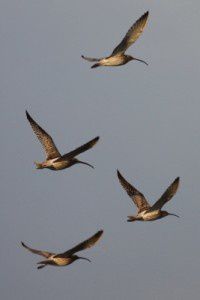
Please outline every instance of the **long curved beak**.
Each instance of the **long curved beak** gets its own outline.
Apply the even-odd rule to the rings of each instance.
[[[83,257],[77,257],[80,259],[86,260],[90,262],[92,261],[87,258]]]
[[[94,169],[94,168],[95,167],[90,164],[89,163],[78,160],[78,163],[80,163],[88,166]]]
[[[145,64],[148,66],[148,63],[146,61],[136,58],[133,59],[136,60]]]
[[[175,216],[179,218],[181,217],[175,214],[169,213],[169,215]]]

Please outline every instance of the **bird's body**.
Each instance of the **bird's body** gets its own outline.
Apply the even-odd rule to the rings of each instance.
[[[58,156],[58,158],[47,160],[44,162],[35,162],[36,168],[39,169],[43,169],[45,168],[56,171],[65,169],[70,167],[76,163],[77,163],[76,159],[64,160],[60,162]]]
[[[147,21],[149,13],[147,12],[139,18],[133,25],[126,34],[122,41],[121,41],[119,45],[117,45],[110,56],[103,58],[95,58],[87,57],[82,55],[82,58],[88,61],[93,62],[97,62],[90,68],[94,68],[102,66],[120,66],[125,64],[132,60],[136,60],[145,63],[147,66],[147,63],[143,60],[125,54],[125,52],[138,38],[141,34],[142,33]]]
[[[117,54],[119,55],[110,56],[102,59],[97,63],[92,66],[92,68],[95,68],[101,66],[120,66],[125,64],[134,58],[130,57],[132,56],[121,54]]]
[[[57,255],[52,255],[52,256],[47,259],[49,260],[44,260],[37,263],[37,264],[42,265],[49,265],[61,267],[62,266],[66,266],[72,263],[79,258],[75,255],[70,256],[72,257],[60,258],[55,256]]]
[[[177,215],[169,213],[166,211],[162,210],[162,208],[166,202],[167,202],[173,197],[177,190],[179,185],[179,177],[177,177],[174,181],[168,188],[154,205],[150,206],[150,205],[142,193],[140,192],[133,186],[128,182],[126,180],[121,174],[118,170],[117,172],[118,178],[122,186],[138,208],[138,212],[136,216],[128,216],[128,222],[139,221],[152,221],[171,215],[178,217]]]
[[[57,266],[65,266],[70,264],[76,260],[77,258],[77,256],[73,255],[71,257],[63,258],[61,258],[53,256],[52,259],[53,263]]]
[[[49,134],[40,126],[33,119],[26,110],[26,115],[29,122],[34,132],[38,138],[42,145],[46,153],[46,160],[43,162],[35,162],[36,168],[39,169],[43,169],[45,168],[56,171],[65,169],[70,167],[73,165],[78,163],[87,165],[93,168],[93,166],[86,162],[81,161],[74,157],[85,151],[90,149],[91,148],[96,144],[99,139],[99,137],[97,137],[91,140],[85,144],[66,154],[62,155],[61,155],[56,146],[53,140]]]
[[[128,219],[129,217],[128,221],[130,222],[135,220],[140,221],[153,221],[159,219],[163,217],[162,214],[163,213],[159,210],[151,211],[145,210],[139,213],[135,216],[129,216]]]
[[[64,266],[68,265],[72,263],[76,260],[81,259],[85,260],[90,261],[88,258],[82,257],[75,255],[75,253],[84,250],[93,246],[99,240],[103,233],[103,230],[100,230],[88,239],[82,242],[71,249],[68,250],[62,253],[57,254],[50,252],[38,250],[29,247],[21,241],[22,246],[31,252],[35,254],[40,255],[46,258],[46,259],[41,261],[36,264],[40,265],[38,267],[38,269],[44,268],[46,265],[59,266]]]

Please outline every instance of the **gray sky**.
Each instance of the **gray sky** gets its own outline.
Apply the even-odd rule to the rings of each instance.
[[[142,299],[155,300],[180,300],[197,299],[200,293],[199,276],[200,243],[199,239],[200,213],[199,186],[200,179],[199,62],[199,26],[200,3],[196,0],[162,1],[101,0],[69,1],[60,0],[48,1],[0,0],[0,39],[1,43],[0,60],[0,93],[1,105],[0,116],[1,138],[1,191],[0,220],[1,298],[5,300],[40,299],[101,300]],[[91,150],[79,157],[95,165],[95,170],[79,165],[60,172],[34,170],[33,160],[43,161],[44,154],[25,117],[25,109],[52,135],[60,151],[64,153],[98,135],[102,136],[99,143]],[[169,211],[182,215],[180,219],[170,217],[151,223],[126,223],[126,217],[136,211],[130,200],[119,184],[116,175],[116,168],[131,182],[144,193],[152,204],[178,175],[182,179],[178,193],[166,207]],[[148,25],[140,39],[127,52],[149,62],[149,67],[133,61],[121,68],[102,68],[91,70],[89,64],[80,58],[81,54],[96,56],[108,55],[122,38],[132,23],[149,9],[150,13]],[[40,271],[36,270],[36,262],[41,259],[25,251],[20,245],[21,240],[36,248],[62,252],[101,229],[105,230],[104,236],[96,246],[82,254],[92,259],[92,264],[80,260],[65,268],[48,267]]]

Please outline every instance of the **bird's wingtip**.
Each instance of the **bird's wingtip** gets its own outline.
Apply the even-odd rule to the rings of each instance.
[[[33,120],[32,119],[28,111],[26,109],[25,114],[26,112],[26,116],[28,120],[29,121]]]
[[[117,174],[118,178],[122,176],[119,170],[117,168]]]
[[[99,141],[100,137],[101,136],[97,136],[94,138],[94,142],[97,143]]]
[[[91,68],[96,68],[100,66],[100,63],[97,63],[93,65],[92,64]]]
[[[179,183],[180,181],[180,177],[178,176],[179,177],[175,177],[177,178],[173,181]]]
[[[94,235],[98,240],[102,235],[104,232],[105,231],[101,229],[97,231]]]

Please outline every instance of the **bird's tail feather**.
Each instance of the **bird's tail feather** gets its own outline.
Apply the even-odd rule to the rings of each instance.
[[[95,64],[90,67],[92,68],[96,68],[100,66],[100,64],[98,63]]]
[[[34,163],[36,167],[36,169],[42,169],[43,167],[42,163],[36,162],[34,162]]]
[[[40,265],[36,268],[39,269],[41,269],[45,267],[47,265]]]
[[[133,216],[128,216],[128,218],[127,222],[133,222],[137,220],[138,219]]]

